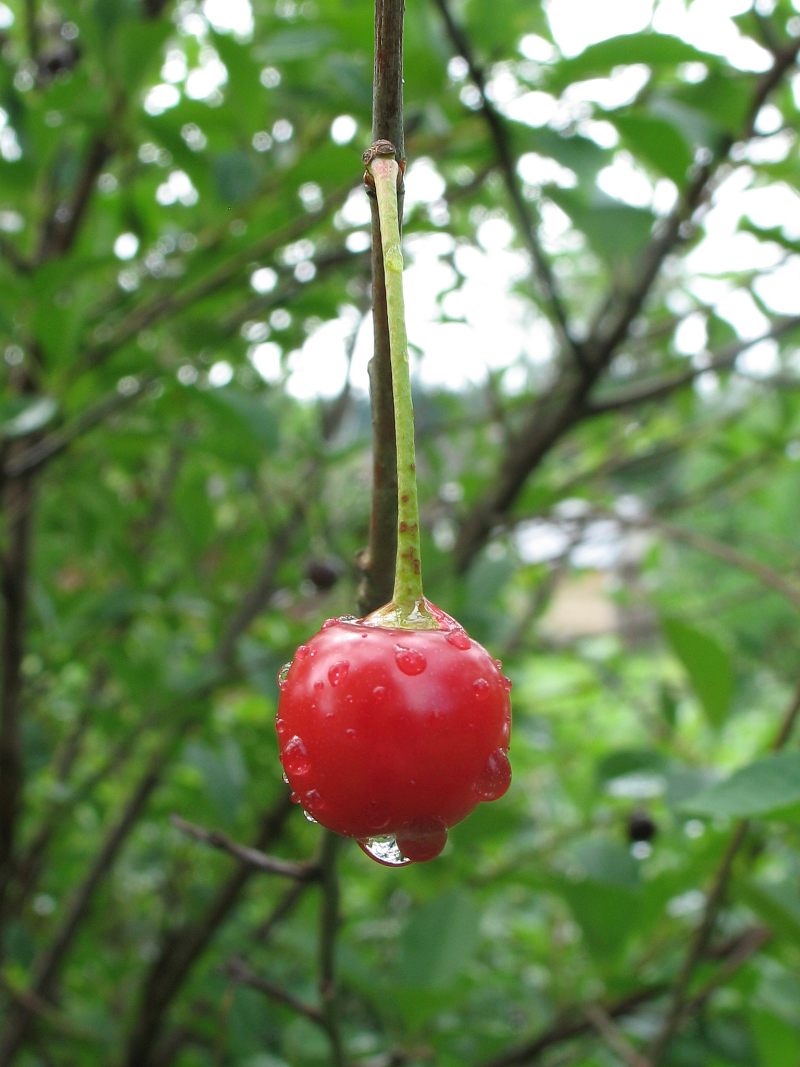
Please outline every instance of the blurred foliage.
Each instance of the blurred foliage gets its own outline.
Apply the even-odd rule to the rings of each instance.
[[[277,668],[326,616],[354,611],[358,553],[367,540],[371,478],[368,399],[345,369],[363,348],[369,303],[368,214],[360,184],[360,153],[370,140],[372,11],[355,1],[7,0],[0,5],[0,319],[5,339],[0,435],[7,480],[4,551],[13,565],[14,491],[22,483],[33,515],[22,672],[24,795],[0,970],[0,1020],[29,1012],[19,1066],[302,1067],[337,1062],[319,1021],[231,977],[231,957],[305,1004],[317,1003],[320,890],[312,885],[265,927],[293,883],[252,872],[174,829],[171,812],[298,862],[317,855],[322,835],[294,810],[273,835],[262,824],[283,793],[273,728]],[[460,379],[457,333],[439,335],[452,347],[452,387],[427,385],[420,352],[417,401],[427,592],[503,659],[514,684],[513,785],[507,797],[474,813],[436,863],[390,872],[342,845],[337,1016],[348,1064],[617,1066],[620,1053],[584,1019],[582,1004],[635,1004],[616,1023],[640,1050],[652,1039],[737,817],[752,820],[689,996],[733,964],[684,1019],[663,1061],[673,1067],[795,1067],[800,1060],[800,769],[797,751],[769,754],[797,681],[800,414],[797,333],[776,328],[800,292],[798,215],[770,216],[758,191],[785,205],[800,182],[796,72],[779,79],[749,138],[734,145],[590,395],[607,413],[583,413],[548,452],[463,574],[453,569],[452,544],[514,450],[534,404],[546,410],[561,359],[550,302],[534,278],[480,96],[433,3],[407,9],[405,80],[409,199],[405,225],[410,265],[433,255],[447,279],[437,301],[443,330],[470,318],[471,272],[496,250],[525,339],[473,385]],[[482,64],[490,105],[502,119],[521,191],[577,337],[591,338],[601,309],[637,282],[642,256],[697,171],[741,137],[760,77],[799,32],[796,2],[740,3],[728,25],[744,61],[650,29],[561,54],[544,6],[469,0],[451,6]],[[602,604],[617,622],[593,632],[549,623],[558,597],[587,571],[602,575]],[[679,376],[686,379],[648,402],[614,404],[621,395]],[[339,395],[313,396],[329,361],[342,369]],[[715,363],[733,344],[773,332],[758,349]],[[70,934],[51,976],[41,970],[65,930]],[[632,816],[650,819],[647,837],[629,841]],[[497,253],[488,223],[505,223],[509,238]],[[430,186],[413,178],[420,159],[441,181]],[[769,932],[754,952],[735,955],[751,933]],[[199,947],[181,974],[181,953],[199,930]]]

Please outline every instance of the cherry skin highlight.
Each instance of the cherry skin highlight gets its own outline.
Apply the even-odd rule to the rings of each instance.
[[[305,644],[299,647],[287,672],[281,671],[277,726],[281,761],[294,798],[313,819],[335,832],[357,839],[373,858],[392,865],[432,859],[445,847],[448,829],[466,817],[478,803],[498,799],[509,787],[511,772],[507,754],[510,730],[510,685],[499,664],[452,619],[433,605],[427,605],[439,629],[413,630],[347,618],[330,620]]]

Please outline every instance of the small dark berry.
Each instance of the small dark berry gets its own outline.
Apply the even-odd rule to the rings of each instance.
[[[650,842],[656,835],[657,831],[657,827],[651,816],[646,811],[638,810],[630,813],[628,818],[627,829],[628,839],[631,843],[640,842]]]
[[[327,591],[335,585],[341,576],[343,569],[340,561],[334,558],[315,558],[308,561],[305,569],[306,577],[311,581],[318,591],[323,592]]]

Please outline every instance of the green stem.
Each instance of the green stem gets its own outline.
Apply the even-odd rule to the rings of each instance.
[[[400,173],[393,146],[380,141],[374,148],[367,166],[374,183],[379,215],[383,256],[392,376],[397,454],[398,538],[393,600],[390,606],[391,621],[395,624],[412,628],[434,628],[438,625],[425,606],[421,570],[420,537],[414,435],[414,421],[410,379],[402,281],[403,259],[401,250],[397,192]]]

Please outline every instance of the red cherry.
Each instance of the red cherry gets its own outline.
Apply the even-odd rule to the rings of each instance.
[[[383,626],[373,620],[341,619],[327,621],[319,632],[299,648],[288,671],[281,671],[277,721],[280,755],[287,780],[302,806],[323,826],[356,839],[375,860],[391,865],[428,861],[440,853],[446,842],[448,829],[463,819],[480,802],[498,799],[509,787],[511,772],[507,754],[510,728],[509,684],[496,660],[441,609],[428,605],[440,629],[416,630]]]

